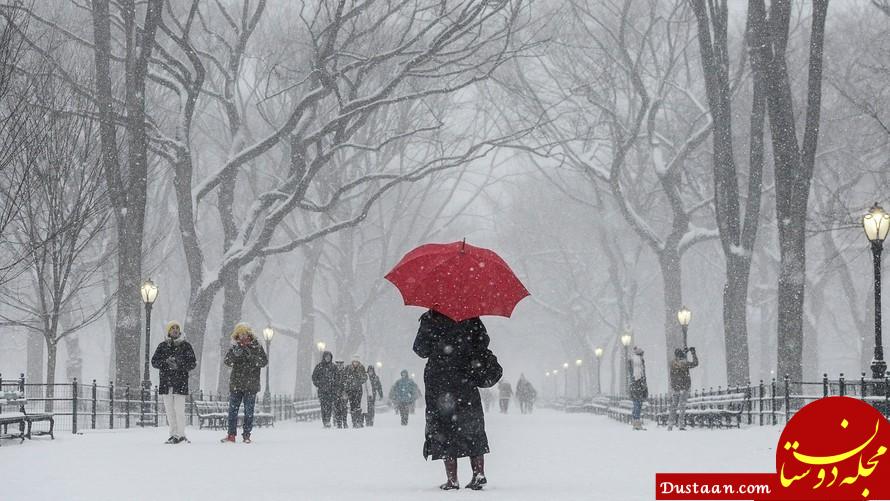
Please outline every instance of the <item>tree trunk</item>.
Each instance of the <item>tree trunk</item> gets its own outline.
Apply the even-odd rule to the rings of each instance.
[[[749,363],[749,353],[747,323],[747,303],[750,266],[750,258],[746,256],[740,256],[731,253],[725,254],[727,278],[723,291],[723,313],[727,382],[729,386],[744,385],[750,380]]]
[[[218,371],[217,392],[224,393],[228,392],[231,369],[223,363],[225,356],[231,346],[231,335],[236,324],[242,321],[244,297],[240,287],[238,276],[238,270],[234,269],[226,274],[223,281],[225,285],[223,296],[223,312],[221,329],[218,348],[220,357]],[[259,326],[253,326],[256,336],[260,335]]]
[[[207,323],[213,303],[214,293],[207,293],[190,297],[188,310],[185,321],[185,327],[189,341],[192,346],[196,356],[197,362],[197,366],[189,375],[189,387],[191,391],[198,391],[201,387],[202,362],[205,344]]]
[[[311,378],[313,354],[316,350],[315,343],[315,322],[314,287],[318,264],[322,254],[324,244],[324,240],[320,240],[309,245],[303,247],[305,255],[300,280],[300,300],[301,322],[299,332],[296,376],[294,388],[295,398],[311,396],[312,392]]]
[[[682,285],[680,257],[678,251],[672,248],[665,248],[658,255],[663,283],[664,305],[664,326],[666,355],[666,363],[669,367],[670,362],[674,357],[674,349],[682,347],[682,333],[676,315],[682,306]],[[689,343],[694,346],[696,338],[694,334]],[[634,339],[635,345],[638,340]]]
[[[45,338],[47,351],[47,368],[45,383],[46,381],[46,389],[45,396],[46,400],[45,405],[45,412],[54,412],[53,404],[55,377],[55,372],[57,360],[57,344],[48,338]]]

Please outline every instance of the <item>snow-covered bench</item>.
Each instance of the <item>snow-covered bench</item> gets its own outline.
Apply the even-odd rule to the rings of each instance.
[[[26,438],[30,439],[34,436],[49,435],[54,439],[53,431],[54,427],[54,416],[50,413],[27,413],[26,408],[27,399],[21,391],[4,391],[0,396],[0,439],[9,438],[19,438],[22,442]],[[49,422],[49,431],[32,431],[33,422]],[[9,432],[9,425],[18,425],[18,432]]]
[[[716,427],[731,426],[740,427],[742,415],[749,402],[748,394],[744,392],[735,392],[702,396],[693,396],[688,399],[685,414],[686,425],[693,427]],[[669,405],[668,408],[656,414],[656,420],[659,425],[667,425],[669,418]]]
[[[218,429],[227,427],[228,423],[228,402],[220,400],[216,401],[206,401],[196,400],[194,404],[195,413],[199,420],[199,429],[206,427],[213,429]],[[274,414],[263,412],[254,412],[254,422],[257,427],[269,426],[274,426]],[[239,410],[239,414],[238,418],[239,424],[243,423],[244,415],[243,405]]]
[[[292,403],[295,417],[296,421],[309,421],[321,418],[320,402],[316,399],[307,399],[303,400],[297,400]]]

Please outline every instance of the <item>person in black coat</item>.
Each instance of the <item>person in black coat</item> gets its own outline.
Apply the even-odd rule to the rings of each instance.
[[[367,400],[367,412],[365,415],[365,422],[366,426],[373,426],[374,422],[376,400],[378,396],[382,399],[384,395],[381,382],[373,366],[369,364],[367,368],[367,373],[369,385]]]
[[[330,351],[323,352],[321,361],[314,369],[312,375],[312,382],[317,389],[320,406],[323,425],[326,428],[330,428],[332,411],[336,400],[337,369],[333,362],[333,357]]]
[[[444,490],[459,489],[457,475],[457,457],[470,457],[474,479],[465,487],[480,490],[487,482],[484,472],[484,455],[490,451],[485,429],[483,409],[478,387],[491,387],[501,378],[502,370],[495,357],[488,348],[489,340],[485,327],[478,317],[457,322],[433,309],[420,317],[420,325],[413,348],[417,355],[427,359],[424,375],[426,411],[426,426],[423,452],[424,458],[444,459],[447,481],[439,487]]]
[[[345,390],[346,369],[342,360],[335,361],[336,376],[334,380],[334,393],[335,395],[333,413],[335,427],[343,429],[348,427],[347,419],[348,407],[348,397]]]
[[[368,379],[367,373],[365,368],[360,362],[360,356],[354,355],[350,364],[345,370],[345,375],[344,384],[349,406],[350,413],[352,417],[352,424],[353,428],[361,428],[364,424],[364,418],[361,403],[361,399],[363,391],[363,386]]]
[[[223,442],[234,442],[236,436],[239,409],[243,401],[244,407],[244,419],[242,433],[244,443],[251,443],[251,433],[253,424],[256,395],[260,389],[260,379],[261,369],[268,364],[267,354],[256,338],[250,326],[244,323],[240,323],[235,326],[232,336],[232,346],[228,351],[224,359],[224,364],[232,368],[230,379],[230,393],[228,415],[228,433],[226,438],[222,439]]]
[[[158,391],[162,396],[169,426],[170,436],[166,444],[176,444],[187,441],[184,430],[186,425],[185,406],[189,390],[188,380],[190,371],[196,368],[196,357],[192,347],[185,339],[181,332],[181,325],[175,321],[171,321],[166,325],[167,339],[157,346],[151,360],[152,367],[160,370]]]

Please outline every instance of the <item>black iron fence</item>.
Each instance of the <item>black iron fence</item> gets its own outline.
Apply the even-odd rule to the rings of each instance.
[[[111,382],[106,385],[97,384],[96,379],[86,384],[75,379],[69,383],[44,384],[27,382],[23,373],[16,379],[5,379],[0,373],[0,391],[21,391],[27,401],[23,404],[0,406],[0,413],[20,411],[30,413],[50,412],[54,415],[56,431],[70,431],[74,433],[88,429],[110,429],[165,425],[167,416],[156,386],[152,386],[147,393],[142,392],[142,387],[116,386]],[[264,406],[262,396],[258,394],[257,409],[272,413],[277,421],[295,418],[293,397],[284,395],[272,395],[268,407]],[[198,421],[194,402],[205,400],[212,401],[227,400],[229,395],[200,391],[190,393],[186,406],[188,425],[195,425]]]
[[[844,396],[861,399],[878,409],[883,415],[890,417],[890,372],[882,379],[867,378],[864,372],[858,378],[847,379],[842,372],[837,379],[831,379],[824,373],[821,381],[793,381],[787,376],[780,380],[760,381],[756,384],[749,383],[743,386],[721,387],[696,390],[690,393],[690,400],[706,397],[719,397],[720,402],[731,402],[741,407],[742,424],[754,426],[785,424],[801,408],[812,401],[831,396]],[[589,412],[608,415],[621,420],[631,406],[627,397],[601,395],[581,400],[559,399],[550,403],[551,407],[569,412]],[[670,405],[670,393],[651,395],[643,408],[643,417],[652,420],[668,412]]]

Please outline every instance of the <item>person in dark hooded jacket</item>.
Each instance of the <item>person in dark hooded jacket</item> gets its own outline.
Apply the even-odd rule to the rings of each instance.
[[[158,345],[151,359],[152,367],[160,370],[158,392],[162,396],[170,431],[170,437],[165,443],[172,444],[188,442],[184,432],[186,423],[185,410],[186,401],[189,393],[188,373],[196,367],[196,357],[192,347],[185,339],[179,323],[175,321],[171,321],[166,325],[167,339]]]
[[[344,384],[350,411],[352,418],[352,424],[353,428],[361,428],[364,424],[364,418],[361,404],[362,400],[363,386],[368,378],[365,367],[360,363],[360,359],[358,355],[354,355],[350,364],[345,369],[344,378]]]
[[[382,399],[384,395],[381,382],[373,366],[369,364],[367,368],[368,382],[369,384],[367,390],[367,411],[365,414],[365,424],[370,427],[374,425],[375,410],[376,400],[378,397]]]
[[[331,351],[325,351],[322,355],[322,360],[314,369],[312,375],[312,382],[317,389],[323,425],[326,428],[330,428],[332,411],[337,397],[336,388],[338,375],[336,367],[333,362],[333,357]]]
[[[256,395],[260,389],[260,379],[261,369],[268,364],[267,354],[256,338],[250,326],[240,322],[235,328],[231,337],[233,345],[228,351],[224,359],[225,365],[231,367],[229,407],[228,414],[228,434],[221,442],[235,442],[239,409],[243,401],[244,407],[244,419],[242,433],[243,442],[251,444],[251,433],[253,424]]]
[[[465,487],[480,490],[487,482],[484,471],[484,455],[489,451],[479,387],[490,387],[500,379],[503,370],[488,347],[489,339],[484,326],[478,317],[458,322],[432,309],[420,317],[420,325],[413,347],[416,354],[427,359],[424,375],[426,411],[426,438],[423,449],[423,456],[444,460],[447,481],[439,487],[444,490],[459,489],[457,474],[457,458],[470,457],[474,479]]]

